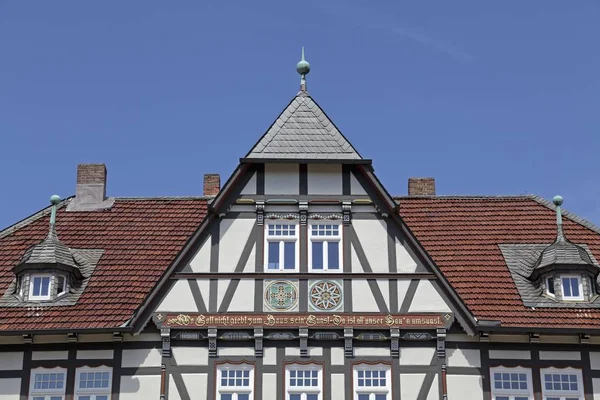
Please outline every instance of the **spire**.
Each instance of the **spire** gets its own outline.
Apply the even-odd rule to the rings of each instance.
[[[302,50],[301,61],[297,63],[296,69],[297,71],[301,76],[301,80],[300,91],[305,93],[306,89],[306,76],[310,71],[310,65],[305,59],[304,51],[304,47],[302,47]]]
[[[563,242],[566,240],[564,236],[563,230],[562,219],[562,214],[561,205],[563,204],[563,200],[562,196],[558,195],[557,195],[553,197],[553,202],[556,207],[556,213],[557,233],[557,237],[556,241],[559,242]]]

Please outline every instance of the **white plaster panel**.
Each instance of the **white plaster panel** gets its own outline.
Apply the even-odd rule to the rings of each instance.
[[[251,251],[247,261],[244,267],[244,272],[256,272],[256,245],[254,245]]]
[[[23,343],[23,339],[22,336],[0,336],[0,344],[21,344]]]
[[[331,383],[331,393],[335,395],[334,399],[344,399],[345,397],[345,378],[344,374],[332,374],[330,375]]]
[[[387,279],[377,279],[376,282],[379,287],[380,290],[384,301],[388,309],[388,311],[390,306],[389,301],[389,280]]]
[[[277,349],[273,347],[263,348],[263,364],[266,365],[277,365]]]
[[[121,381],[119,397],[120,400],[130,400],[151,399],[156,398],[160,391],[160,375],[135,375],[131,376],[122,376]]]
[[[204,373],[183,373],[182,378],[187,389],[191,400],[207,400],[208,374]]]
[[[220,357],[225,356],[254,356],[255,352],[254,348],[250,347],[219,347],[218,350],[218,354]]]
[[[455,398],[463,400],[483,400],[482,377],[475,375],[471,376],[463,375],[447,375],[447,382],[448,398]]]
[[[355,356],[358,357],[373,356],[390,357],[390,349],[383,347],[354,347]]]
[[[255,293],[255,281],[251,279],[241,279],[233,296],[229,307],[227,311],[230,312],[254,312],[254,302],[251,300],[254,299]],[[257,294],[257,296],[261,296],[261,294]]]
[[[162,340],[160,334],[161,333],[143,333],[138,335],[124,334],[123,337],[123,341],[128,342],[138,342],[153,341],[153,342]],[[111,336],[111,340],[112,342],[112,338]]]
[[[63,335],[36,335],[35,339],[35,343],[37,344],[56,343],[64,343],[65,341],[65,336]]]
[[[540,351],[539,356],[540,360],[581,360],[581,353],[577,351]]]
[[[531,359],[531,352],[527,350],[489,350],[489,359],[520,359],[527,360]]]
[[[0,400],[20,400],[20,394],[21,378],[5,378],[0,380]]]
[[[175,281],[175,282],[169,291],[164,297],[157,309],[157,311],[164,312],[198,312],[188,281],[184,279]]]
[[[219,261],[218,268],[219,272],[234,272],[238,263],[244,247],[256,222],[254,219],[243,219],[223,219],[220,224]]]
[[[447,349],[447,366],[470,367],[481,367],[481,361],[480,350],[476,349]]]
[[[389,268],[387,244],[388,236],[386,224],[384,220],[367,220],[353,219],[352,223],[358,239],[361,244],[366,257],[373,272],[389,272]]]
[[[361,213],[377,213],[378,211],[375,207],[375,206],[368,204],[353,204],[352,207],[352,212]]]
[[[175,381],[172,375],[170,375],[169,378],[168,399],[171,400],[181,400],[181,395],[180,397],[179,391],[175,383]]]
[[[178,365],[208,365],[208,349],[205,347],[182,347],[174,346],[172,348],[173,356]]]
[[[401,393],[400,398],[403,399],[417,399],[426,374],[400,374],[400,389]]]
[[[354,195],[367,195],[366,191],[356,178],[353,173],[350,173],[350,178],[351,194]]]
[[[277,387],[277,374],[273,373],[264,373],[262,377],[263,379],[263,400],[278,400],[278,395],[277,390],[274,389]]]
[[[257,181],[256,173],[253,173],[251,177],[241,192],[242,195],[256,195]]]
[[[494,334],[490,334],[489,337],[489,341],[492,342],[502,342],[523,343],[529,343],[530,339],[529,335],[512,335]]]
[[[212,243],[211,235],[208,235],[204,242],[189,264],[190,267],[193,272],[210,272],[211,249]]]
[[[405,279],[399,280],[401,279],[397,280],[398,302],[398,310],[390,310],[393,312],[398,312],[403,303],[409,288],[411,280]]]
[[[64,350],[66,351],[33,351],[32,354],[32,360],[64,360],[68,359],[68,351]]]
[[[401,243],[398,237],[395,238],[396,256],[396,263],[397,271],[403,273],[414,273],[417,268],[417,264],[415,260],[411,256],[406,249]]]
[[[452,334],[448,333],[446,336],[446,341],[449,342],[479,342],[479,337],[477,336],[470,336],[465,334],[461,334],[453,333]]]
[[[364,272],[353,245],[350,245],[351,249],[351,271],[355,273],[360,273]]]
[[[401,346],[399,354],[399,365],[429,365],[435,352],[435,348],[431,347],[416,348],[402,347]]]
[[[23,367],[23,352],[0,352],[0,370],[21,370]]]
[[[422,279],[420,280],[413,300],[409,308],[409,312],[449,312],[450,309],[444,300],[434,287],[431,281]]]
[[[367,280],[363,279],[352,279],[352,297],[353,311],[358,312],[379,312],[379,307],[378,307],[370,287],[369,286]]]
[[[600,400],[600,378],[592,378],[593,390],[593,400]]]
[[[345,359],[344,348],[340,347],[332,347],[331,350],[331,364],[334,365],[344,365],[345,363]]]
[[[307,168],[308,194],[311,195],[342,195],[342,164],[308,164]]]
[[[103,342],[112,342],[113,340],[112,334],[79,334],[78,337],[78,343],[87,343],[96,342],[94,343]],[[123,334],[124,337],[129,334]]]
[[[113,359],[114,355],[114,351],[111,349],[105,350],[77,350],[77,356],[76,354],[77,359]]]
[[[427,396],[426,400],[438,400],[440,399],[439,394],[438,375],[435,375],[431,385],[430,390]]]
[[[229,279],[219,279],[217,282],[217,309],[219,309],[221,305],[223,299],[228,287],[231,280]],[[208,308],[208,303],[207,306]]]
[[[554,343],[575,344],[580,344],[580,339],[578,335],[540,335],[540,343]]]
[[[274,194],[299,194],[299,164],[282,164],[278,163],[276,164],[265,164],[265,195]]]
[[[152,367],[161,366],[161,353],[159,349],[154,348],[152,349],[127,349],[123,350],[122,357],[122,367]]]
[[[285,351],[285,355],[288,356],[300,356],[300,348],[298,347],[286,347]],[[323,348],[321,347],[310,347],[309,346],[308,351],[309,356],[323,356]]]
[[[590,368],[595,370],[600,369],[600,352],[591,352],[589,353],[590,357]]]

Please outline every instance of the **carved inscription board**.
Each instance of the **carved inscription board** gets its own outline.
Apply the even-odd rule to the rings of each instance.
[[[453,313],[418,313],[396,314],[361,314],[357,313],[345,314],[344,313],[327,315],[319,314],[242,314],[231,313],[215,314],[200,314],[196,313],[186,314],[155,313],[153,318],[156,324],[161,327],[182,328],[200,328],[204,327],[231,328],[250,328],[254,327],[275,328],[307,327],[324,328],[348,327],[359,328],[385,328],[422,329],[449,328],[454,319]]]

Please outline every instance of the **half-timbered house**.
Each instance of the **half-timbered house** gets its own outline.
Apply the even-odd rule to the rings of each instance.
[[[244,157],[222,188],[217,174],[204,176],[204,196],[180,198],[123,198],[106,196],[106,167],[100,163],[79,165],[75,195],[64,199],[52,196],[51,205],[0,232],[0,400],[435,400],[584,400],[600,399],[600,309],[599,284],[600,228],[562,209],[562,197],[550,202],[536,196],[436,196],[433,178],[410,178],[408,196],[392,197],[375,175],[372,161],[361,156],[307,91],[305,78],[310,66],[303,60],[296,66],[302,77],[301,89]]]

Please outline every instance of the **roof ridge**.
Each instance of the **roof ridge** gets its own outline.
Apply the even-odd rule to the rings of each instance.
[[[112,197],[116,200],[174,200],[212,200],[217,196],[211,195],[209,196],[205,195],[200,196],[150,196],[146,197],[138,196],[128,197],[130,196],[118,197]]]
[[[437,198],[446,199],[506,199],[504,198],[513,199],[525,199],[532,198],[536,195],[528,194],[524,194],[520,195],[411,195],[391,196],[395,199],[439,199]]]
[[[572,212],[566,210],[565,208],[561,207],[562,215],[579,224],[595,232],[596,233],[600,234],[600,226],[596,225],[593,223],[585,219],[580,217]],[[556,210],[556,206],[550,201],[538,195],[531,195],[532,199],[544,206],[554,211]]]

